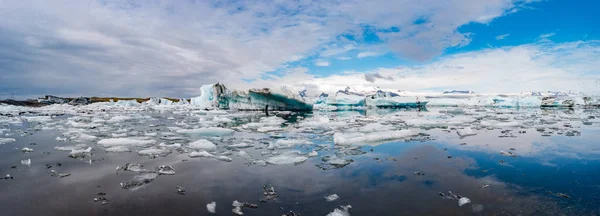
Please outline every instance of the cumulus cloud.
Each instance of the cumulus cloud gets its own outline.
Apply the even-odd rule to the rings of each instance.
[[[366,81],[369,82],[373,83],[378,79],[382,79],[389,80],[393,81],[395,79],[391,76],[383,76],[378,72],[373,72],[369,73],[366,73],[364,76]]]
[[[330,63],[329,62],[322,59],[319,59],[315,61],[315,66],[326,67],[330,65]]]
[[[439,55],[448,47],[460,46],[470,43],[469,34],[458,32],[457,27],[471,22],[486,23],[520,7],[527,0],[453,0],[442,2],[436,0],[391,2],[383,0],[365,1],[354,0],[342,1],[276,1],[260,0],[238,1],[140,1],[95,0],[83,1],[58,0],[54,1],[38,0],[23,1],[9,0],[0,4],[0,86],[0,92],[21,95],[57,94],[67,96],[90,95],[139,96],[169,96],[173,97],[197,95],[199,85],[220,81],[244,86],[242,79],[256,79],[267,72],[280,69],[290,62],[302,60],[306,56],[320,55],[324,57],[345,56],[346,52],[356,49],[355,45],[347,41],[338,46],[341,34],[361,38],[363,26],[368,25],[376,29],[401,28],[401,32],[377,32],[387,48],[406,59],[423,60]],[[422,24],[414,24],[416,19],[425,19]]]
[[[478,92],[501,93],[506,93],[530,91],[545,91],[582,92],[588,94],[600,94],[600,64],[597,60],[600,56],[600,41],[579,41],[563,43],[539,43],[474,51],[443,57],[438,61],[431,63],[408,67],[384,68],[363,72],[352,71],[325,77],[315,77],[302,71],[294,76],[294,80],[289,77],[280,78],[286,82],[277,82],[298,86],[309,84],[319,87],[312,92],[326,92],[331,93],[349,86],[360,86],[368,88],[376,88],[395,89],[411,91],[441,91],[445,89],[464,89]]]
[[[372,52],[368,51],[366,52],[362,52],[357,54],[357,58],[363,58],[375,56],[381,55],[381,54],[377,52]]]
[[[502,34],[504,35],[499,35],[495,37],[496,40],[500,40],[504,39],[510,35],[511,34]]]

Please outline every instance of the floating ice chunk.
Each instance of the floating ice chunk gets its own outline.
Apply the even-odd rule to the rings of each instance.
[[[29,153],[35,151],[31,148],[25,147],[20,150],[25,153]]]
[[[310,152],[306,155],[309,157],[314,157],[318,156],[318,152],[313,150],[313,151]]]
[[[236,148],[248,148],[253,146],[247,143],[243,142],[242,143],[229,145],[229,147]]]
[[[327,216],[350,216],[350,209],[352,208],[351,205],[347,205],[345,206],[340,206],[333,211],[326,215]]]
[[[518,155],[509,151],[508,152],[502,151],[500,151],[500,154],[504,156],[517,157],[518,157]]]
[[[297,151],[289,151],[279,155],[268,158],[266,161],[271,164],[277,164],[275,165],[284,164],[298,164],[304,162],[309,158],[307,157],[302,155]]]
[[[442,123],[443,122],[430,120],[424,119],[409,119],[405,121],[405,124],[411,126],[432,126],[441,125]]]
[[[191,135],[198,136],[227,136],[233,134],[234,132],[233,130],[225,128],[212,127],[208,127],[208,128],[185,129],[180,129],[175,132],[185,134]]]
[[[490,127],[516,127],[520,126],[520,123],[515,121],[507,122],[497,122],[481,121],[481,123],[479,123],[483,126]]]
[[[63,141],[63,142],[67,140],[67,138],[61,137],[56,137],[55,140],[58,141]]]
[[[268,127],[261,127],[257,129],[257,131],[262,133],[278,131],[282,131],[284,129],[280,127],[266,126]]]
[[[104,149],[108,152],[128,152],[130,151],[129,148],[128,148],[124,146],[114,146]]]
[[[461,197],[458,201],[458,205],[461,206],[465,205],[471,202],[471,200],[469,198],[465,197]]]
[[[123,183],[120,183],[121,188],[126,189],[135,189],[139,188],[139,187],[150,183],[155,180],[157,176],[160,174],[154,173],[145,173],[138,175],[134,176],[134,179],[131,181]]]
[[[92,149],[93,148],[89,147],[85,149],[72,149],[70,153],[69,152],[69,157],[74,158],[84,157],[90,154],[90,153]]]
[[[98,145],[102,146],[103,147],[124,146],[146,146],[152,144],[156,142],[155,140],[151,140],[136,138],[110,138],[106,139],[103,139],[99,141],[98,140]]]
[[[116,138],[121,137],[126,137],[127,135],[127,133],[112,133],[111,136]]]
[[[331,202],[336,200],[340,198],[339,197],[337,194],[332,194],[330,195],[325,197],[326,201]]]
[[[13,142],[17,141],[13,138],[0,138],[0,145],[12,142]]]
[[[128,121],[132,119],[132,117],[126,116],[114,116],[112,117],[108,120],[105,122],[110,123],[116,123],[121,122]]]
[[[22,165],[31,166],[31,159],[27,159],[25,160],[21,160],[21,163]]]
[[[138,155],[143,156],[150,156],[157,155],[163,157],[167,156],[167,155],[171,154],[172,151],[170,149],[166,149],[148,148],[150,149],[145,149],[138,151]]]
[[[62,178],[67,177],[71,175],[70,173],[60,173],[54,170],[51,170],[50,172],[52,177],[58,177]]]
[[[155,136],[158,134],[156,133],[144,133],[144,136]]]
[[[161,165],[156,169],[159,174],[164,175],[173,175],[175,174],[175,170],[172,166],[168,165]]]
[[[99,123],[87,123],[81,122],[69,121],[69,125],[76,128],[90,128],[99,127],[103,125]]]
[[[205,139],[201,139],[199,140],[198,140],[188,144],[188,147],[192,149],[201,150],[213,150],[217,148],[217,146],[213,143]]]
[[[457,129],[456,131],[459,136],[463,137],[468,136],[472,136],[478,134],[469,127],[466,127],[462,129]]]
[[[79,145],[63,146],[58,146],[54,147],[55,150],[64,151],[71,151],[84,148],[87,147],[85,144],[77,144]]]
[[[170,144],[161,143],[157,146],[165,148],[180,148],[183,146],[179,143]]]
[[[193,158],[195,157],[199,157],[214,158],[215,156],[211,154],[206,151],[200,151],[198,152],[191,152],[189,155],[189,157]]]
[[[264,160],[256,160],[251,162],[253,163],[251,164],[260,165],[258,166],[263,166],[263,167],[267,165],[267,162]]]
[[[409,130],[401,130],[397,131],[389,131],[381,132],[365,133],[334,133],[334,143],[337,145],[344,145],[361,144],[380,141],[399,139],[418,135],[419,133],[417,131]]]
[[[234,208],[232,209],[232,213],[234,213],[236,215],[243,215],[244,213],[242,211],[242,206],[244,205],[236,200],[234,200],[232,204],[232,205]]]
[[[313,144],[310,141],[301,139],[280,139],[275,142],[275,144],[279,147],[292,147],[296,145],[309,144]]]
[[[229,162],[232,162],[232,158],[225,156],[218,156],[214,158],[221,161]]]
[[[390,125],[383,125],[379,123],[370,123],[360,128],[359,129],[360,132],[370,132],[385,131],[389,131],[393,129],[394,128]]]
[[[207,204],[206,207],[208,212],[213,214],[216,213],[216,202],[213,201],[213,202]]]

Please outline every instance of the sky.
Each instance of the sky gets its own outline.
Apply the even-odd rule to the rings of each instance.
[[[416,91],[471,90],[477,92],[571,91],[594,95],[600,94],[600,15],[594,10],[600,7],[600,0],[374,0],[367,1],[349,0],[251,0],[245,1],[223,0],[52,0],[0,0],[0,98],[34,98],[49,94],[62,96],[181,97],[197,96],[201,85],[220,82],[232,89],[240,89],[288,86],[292,88],[307,88],[312,95],[339,90],[349,86],[355,86]]]

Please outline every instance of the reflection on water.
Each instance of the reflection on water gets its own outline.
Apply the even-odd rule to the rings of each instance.
[[[232,215],[233,200],[258,204],[258,208],[243,208],[244,215],[279,215],[291,211],[303,215],[326,215],[340,205],[352,205],[351,215],[592,215],[600,213],[600,173],[600,146],[596,145],[600,137],[597,110],[488,110],[447,108],[436,110],[396,110],[388,109],[322,113],[280,113],[274,118],[265,118],[262,113],[206,113],[190,110],[92,110],[88,113],[66,112],[64,116],[54,116],[49,119],[33,118],[45,113],[58,114],[52,111],[2,118],[3,137],[12,137],[17,141],[0,145],[0,175],[10,174],[14,179],[0,179],[0,207],[5,215],[210,215],[205,204],[216,201],[216,215]],[[218,147],[206,151],[215,157],[189,158],[190,152],[200,151],[187,146],[199,137],[179,134],[177,130],[209,127],[230,128],[236,132],[232,135],[206,138]],[[160,175],[151,182],[134,190],[121,189],[120,183],[131,181],[139,172],[116,172],[115,167],[137,162],[150,171],[162,165],[171,165],[175,170],[175,175]],[[419,135],[397,140],[357,141],[356,145],[335,145],[333,134],[357,134],[367,137],[378,132],[389,132],[409,129],[418,131]],[[120,137],[140,137],[146,135],[157,142],[149,146],[127,146],[128,152],[107,152],[105,147],[97,146],[99,140]],[[53,147],[84,144],[93,148],[92,154],[82,158],[68,158],[69,151],[58,151]],[[290,151],[307,161],[276,165],[259,163],[277,155],[287,155]],[[164,157],[137,154],[142,149],[167,149],[166,145],[182,145]],[[274,186],[278,199],[260,202],[265,184]],[[470,198],[471,203],[459,207],[457,200],[447,198],[448,193]],[[460,137],[455,130],[467,127],[472,128],[476,135]],[[342,166],[324,170],[320,164],[336,164],[336,162],[349,161]],[[93,201],[99,193],[106,193],[107,205]],[[72,174],[65,178],[52,177],[49,170]],[[333,194],[339,195],[339,199],[328,203],[324,197]],[[217,161],[218,156],[231,157],[233,162]],[[185,187],[185,195],[178,194],[177,186]],[[109,120],[116,116],[126,116],[123,121]],[[21,152],[24,147],[35,149],[30,153]],[[31,165],[20,162],[30,159]],[[317,157],[308,155],[314,151]],[[513,153],[504,155],[500,151]]]

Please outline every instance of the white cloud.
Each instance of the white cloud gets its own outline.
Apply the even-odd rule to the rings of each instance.
[[[140,1],[95,0],[83,1],[58,0],[54,1],[38,0],[22,1],[11,0],[0,3],[0,25],[2,29],[0,49],[0,91],[19,95],[56,94],[68,96],[87,95],[144,96],[169,96],[173,97],[197,95],[199,85],[220,81],[242,85],[241,79],[252,79],[281,68],[291,61],[297,61],[308,56],[341,56],[361,45],[340,39],[339,35],[351,35],[360,40],[365,24],[377,29],[400,28],[401,32],[378,33],[386,48],[407,59],[424,60],[440,55],[447,47],[461,46],[470,43],[469,34],[456,31],[459,26],[473,22],[486,23],[513,10],[526,1],[518,0],[451,0],[443,2],[436,0],[390,2],[385,0],[364,1],[360,0],[336,1],[270,1],[266,0],[244,1]],[[413,22],[424,17],[428,21],[418,26]]]
[[[336,59],[340,60],[345,60],[343,61],[347,60],[351,60],[353,58],[349,57],[344,56],[336,58]]]
[[[499,35],[494,38],[497,40],[501,40],[509,36],[511,34],[502,34],[504,35]]]
[[[362,52],[357,54],[357,58],[363,58],[375,56],[381,55],[381,53],[376,52],[372,52],[368,51],[366,52]]]
[[[327,61],[320,59],[319,59],[315,61],[315,66],[325,67],[330,65],[331,64]]]
[[[275,82],[293,85],[303,85],[314,86],[311,93],[334,92],[347,86],[379,87],[384,88],[414,91],[440,91],[444,89],[465,89],[480,92],[490,92],[503,93],[533,91],[565,91],[582,92],[590,94],[600,94],[600,64],[597,60],[600,56],[600,41],[578,42],[564,43],[539,43],[510,47],[495,48],[452,55],[445,57],[432,63],[410,67],[386,68],[381,68],[371,71],[359,72],[353,71],[325,77],[316,77],[309,75],[305,72],[294,74],[294,78],[286,77],[282,78],[285,82]]]
[[[555,35],[555,33],[546,33],[548,34],[543,34],[539,36],[540,40],[542,38],[547,38],[551,37]]]

